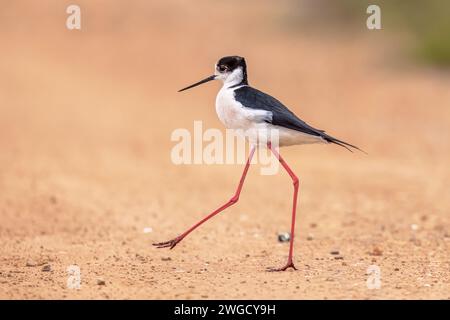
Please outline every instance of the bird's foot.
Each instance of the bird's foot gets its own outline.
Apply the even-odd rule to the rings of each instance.
[[[152,245],[155,246],[158,248],[167,248],[172,249],[184,238],[180,236],[177,237],[171,240],[165,242],[155,243]]]
[[[270,272],[278,272],[287,270],[288,268],[292,268],[293,270],[297,270],[297,269],[294,265],[292,261],[288,261],[288,263],[284,266],[280,268],[267,268],[267,271]]]

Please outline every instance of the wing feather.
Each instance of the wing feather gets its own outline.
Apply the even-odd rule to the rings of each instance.
[[[280,126],[308,134],[321,137],[328,142],[336,144],[345,148],[350,151],[353,148],[364,152],[356,146],[335,138],[325,133],[324,130],[317,129],[309,125],[299,118],[278,100],[271,96],[250,86],[243,86],[234,90],[235,97],[242,105],[248,108],[273,112],[272,113],[272,118],[261,120],[277,126]]]

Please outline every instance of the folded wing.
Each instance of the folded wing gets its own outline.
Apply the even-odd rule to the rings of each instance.
[[[347,149],[348,151],[353,151],[349,148],[353,148],[362,151],[361,149],[353,145],[335,138],[327,134],[322,130],[314,128],[299,118],[278,100],[267,94],[249,86],[243,86],[234,90],[235,97],[242,105],[248,108],[273,112],[271,119],[267,119],[261,120],[272,124],[274,125],[283,127],[298,131],[303,133],[322,137],[325,141],[336,144]]]

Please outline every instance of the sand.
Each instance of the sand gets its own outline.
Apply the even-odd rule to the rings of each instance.
[[[279,21],[278,12],[269,3],[245,5],[238,13],[228,1],[216,6],[203,0],[196,8],[178,2],[132,3],[108,2],[108,7],[80,0],[85,24],[80,32],[65,30],[65,5],[49,1],[38,4],[9,4],[3,16],[0,91],[0,299],[446,299],[450,298],[449,223],[450,151],[449,132],[450,78],[448,73],[410,65],[387,35],[362,30],[355,35],[293,31]],[[243,165],[174,165],[170,158],[172,130],[193,127],[193,120],[203,120],[204,128],[223,128],[214,111],[214,98],[220,84],[209,84],[179,95],[175,90],[208,76],[216,59],[229,53],[246,56],[249,66],[249,80],[253,85],[276,96],[307,122],[366,150],[368,155],[329,145],[290,147],[280,151],[301,179],[294,261],[299,270],[272,274],[265,269],[285,264],[289,244],[278,242],[278,233],[289,231],[292,185],[285,171],[273,176],[261,176],[257,165],[251,167],[239,203],[203,225],[172,250],[156,249],[150,244],[171,239],[233,196]],[[381,276],[379,289],[367,287],[373,268],[379,268]],[[79,267],[80,288],[69,288]],[[218,23],[212,25],[200,18],[205,14]]]

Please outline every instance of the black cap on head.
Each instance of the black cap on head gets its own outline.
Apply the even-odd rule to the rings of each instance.
[[[244,84],[248,84],[247,77],[247,69],[246,62],[244,58],[239,56],[228,56],[221,58],[217,63],[217,70],[220,72],[231,72],[236,69],[236,68],[241,67],[243,71],[243,78],[242,83]]]
[[[220,59],[217,63],[216,68],[219,73],[229,73],[233,72],[237,68],[242,68],[242,79],[239,85],[243,84],[248,86],[246,63],[244,58],[239,56],[228,56]],[[179,90],[179,92],[184,91],[188,89],[193,88],[207,82],[217,79],[218,75],[215,74],[189,86]]]

